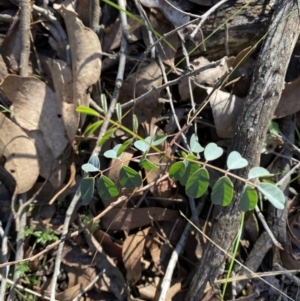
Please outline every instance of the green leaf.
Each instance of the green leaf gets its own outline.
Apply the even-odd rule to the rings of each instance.
[[[158,170],[159,168],[159,167],[147,159],[145,158],[140,161],[140,165],[146,170]]]
[[[98,146],[102,146],[115,132],[118,129],[116,128],[112,128],[108,130],[103,136],[98,143]]]
[[[227,159],[227,166],[229,170],[238,169],[245,167],[248,165],[248,161],[241,156],[237,151],[232,151],[229,155]]]
[[[271,121],[271,122],[268,129],[270,132],[272,134],[277,136],[281,134],[280,133],[279,124],[277,122],[273,121]]]
[[[103,153],[105,154],[102,154],[107,158],[109,158],[116,159],[120,157],[117,155],[119,150],[122,145],[123,144],[117,144],[114,148]]]
[[[89,160],[88,163],[84,164],[83,164],[81,168],[86,172],[96,172],[100,170],[100,162],[98,156],[92,155]]]
[[[119,178],[120,184],[124,187],[128,189],[132,189],[138,187],[140,187],[142,183],[142,180],[140,176],[136,171],[131,168],[127,166],[123,166],[120,171]]]
[[[199,143],[196,138],[196,135],[193,133],[190,140],[190,145],[191,151],[195,153],[199,153],[203,151],[204,149]]]
[[[186,166],[184,175],[183,176],[180,180],[180,184],[184,186],[185,186],[187,182],[189,177],[196,171],[199,169],[199,164],[187,161],[185,162],[184,162]]]
[[[100,169],[100,164],[99,157],[96,155],[92,155],[89,159],[88,163],[92,165],[98,170]]]
[[[120,123],[122,119],[122,108],[120,103],[117,103],[116,106],[115,111],[116,109],[117,118]]]
[[[88,126],[83,134],[84,137],[88,137],[89,136],[101,126],[103,122],[104,121],[101,120],[97,121]]]
[[[97,189],[99,194],[101,198],[105,200],[115,197],[119,195],[119,191],[117,187],[113,181],[112,181],[107,177],[103,175],[102,175],[98,181],[97,184]]]
[[[105,94],[102,93],[100,97],[101,97],[101,104],[104,114],[107,114],[108,109],[107,108],[107,100]]]
[[[281,189],[276,186],[276,185],[268,183],[260,183],[257,187],[260,192],[272,203],[274,207],[278,209],[283,210],[285,206],[285,197]]]
[[[80,189],[82,197],[82,205],[88,205],[92,198],[94,193],[94,177],[86,177],[88,178],[84,178],[81,180]]]
[[[223,149],[216,144],[214,143],[210,143],[205,147],[204,152],[204,156],[207,162],[208,161],[212,161],[222,156],[223,153]]]
[[[252,179],[261,177],[272,176],[269,171],[262,167],[254,167],[249,171],[248,175],[248,179]]]
[[[133,114],[133,118],[132,116],[133,120],[133,132],[136,133],[137,133],[139,124],[138,122],[138,118],[137,118],[136,114]]]
[[[232,200],[233,196],[233,185],[230,179],[229,178],[224,176],[225,177],[222,177],[217,181],[213,187],[211,195],[211,199],[214,204],[217,205],[228,206]]]
[[[204,168],[200,168],[191,175],[188,179],[185,189],[187,195],[194,198],[198,198],[202,196],[207,190],[209,185],[209,176],[208,171]]]
[[[169,170],[169,174],[170,178],[174,181],[178,181],[179,180],[184,176],[186,167],[185,163],[183,161],[179,161],[172,164]]]
[[[134,146],[139,150],[144,153],[148,151],[152,142],[152,139],[149,135],[146,139],[145,137],[145,141],[141,140],[138,140],[134,142]]]
[[[126,140],[119,149],[117,153],[118,158],[132,143],[133,141],[133,138],[129,138],[131,139]]]
[[[258,200],[258,196],[256,191],[257,190],[252,187],[247,185],[245,186],[244,187],[241,195],[240,204],[240,209],[245,212],[253,210],[257,204]]]
[[[98,117],[101,115],[98,112],[91,108],[84,106],[79,106],[76,108],[76,112],[82,113],[87,115],[96,116],[94,117]]]
[[[162,143],[166,140],[168,136],[165,134],[163,135],[158,135],[155,137],[155,141],[153,141],[153,144],[152,142],[153,146],[161,145],[160,144]]]

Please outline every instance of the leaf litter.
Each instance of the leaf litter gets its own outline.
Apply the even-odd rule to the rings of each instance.
[[[176,117],[182,127],[189,120],[194,101],[197,107],[208,100],[209,105],[199,115],[196,125],[198,136],[195,143],[203,145],[214,142],[223,148],[235,134],[237,121],[247,95],[256,60],[256,49],[230,49],[226,56],[220,51],[220,64],[188,78],[176,81],[180,76],[210,64],[209,53],[190,53],[190,64],[179,62],[183,57],[181,43],[189,42],[189,34],[196,25],[178,29],[201,11],[206,11],[219,1],[192,0],[184,5],[174,1],[143,0],[140,7],[128,0],[127,8],[136,20],[127,15],[127,25],[122,15],[105,1],[101,5],[101,28],[97,33],[88,27],[92,22],[88,7],[93,1],[80,1],[74,6],[65,1],[32,8],[30,65],[27,66],[30,76],[20,77],[20,57],[22,52],[20,22],[5,23],[0,48],[1,109],[5,109],[0,115],[1,133],[0,137],[1,163],[1,222],[6,225],[12,212],[18,225],[21,218],[20,208],[10,206],[13,195],[28,193],[30,208],[26,207],[26,221],[24,246],[25,258],[37,254],[61,235],[67,209],[83,176],[81,166],[88,162],[88,156],[94,149],[101,126],[85,139],[82,135],[87,126],[94,123],[97,118],[76,113],[77,106],[92,106],[102,114],[99,94],[104,93],[109,101],[114,98],[114,87],[118,69],[118,61],[122,54],[126,54],[125,77],[119,92],[119,102],[127,108],[123,110],[122,125],[133,130],[132,115],[137,115],[139,135],[143,137],[168,134],[168,139],[158,146],[159,154],[150,149],[147,158],[156,169],[150,170],[138,162],[142,152],[132,142],[119,158],[106,158],[103,154],[132,136],[120,128],[105,139],[99,157],[101,170],[120,191],[119,197],[101,199],[95,188],[90,186],[89,206],[77,206],[71,217],[71,232],[84,228],[79,216],[86,216],[87,224],[97,215],[101,215],[100,221],[72,238],[63,248],[60,279],[57,284],[55,300],[73,300],[96,279],[93,285],[84,294],[86,300],[160,300],[161,283],[166,274],[171,254],[179,241],[186,221],[178,215],[180,211],[191,217],[193,209],[182,185],[168,177],[168,166],[174,161],[164,156],[169,149],[174,134],[179,131]],[[188,287],[186,280],[201,256],[204,240],[193,231],[178,260],[165,300],[184,300]],[[21,276],[22,283],[44,296],[49,296],[56,249],[51,249],[30,263],[28,274]],[[280,254],[284,268],[294,269],[300,264],[296,253],[299,249],[298,216],[291,206],[288,219],[290,242]],[[298,93],[299,79],[295,79],[284,86],[280,102],[273,118],[280,118],[297,113],[299,109]],[[119,181],[120,173],[124,166],[136,171],[141,181],[140,187],[122,187]],[[243,237],[245,253],[249,253],[262,229],[258,227],[254,234],[248,229]],[[8,11],[0,5],[0,15],[8,13],[20,19],[19,8],[11,3]],[[157,44],[155,58],[152,53],[145,57],[144,53],[159,36],[162,40]],[[132,35],[123,53],[122,46],[124,28]],[[203,211],[208,212],[210,200],[205,193],[197,202],[205,202]],[[166,80],[176,82],[168,89],[158,90]],[[13,250],[15,241],[11,243],[8,261],[14,260]],[[213,90],[220,79],[225,80],[222,89]],[[42,244],[37,238],[38,233],[44,233],[46,242]],[[128,103],[151,91],[141,102]],[[204,24],[198,33],[201,37],[209,27]],[[68,171],[72,163],[76,168],[76,177]],[[216,49],[212,36],[205,44]],[[189,141],[194,131],[190,129],[184,132]],[[258,284],[249,284],[248,293],[256,287],[262,289]],[[221,157],[216,163],[221,168],[225,167]],[[175,142],[183,148],[184,137]],[[213,296],[212,290],[208,289],[206,299]],[[205,213],[200,214],[208,219],[200,224],[211,223]],[[28,276],[35,278],[36,284],[30,283]],[[219,21],[212,16],[208,24]],[[251,227],[258,224],[251,220]],[[70,176],[73,184],[67,183]]]

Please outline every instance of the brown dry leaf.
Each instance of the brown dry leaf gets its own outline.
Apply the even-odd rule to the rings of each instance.
[[[7,77],[8,73],[6,65],[3,59],[3,57],[4,56],[0,55],[0,82],[2,82],[2,81],[5,77],[6,75]]]
[[[300,77],[298,78],[292,82],[288,83],[285,84],[285,88],[283,89],[281,97],[278,105],[276,109],[274,114],[274,118],[281,118],[295,113],[299,111],[300,110],[299,93],[300,81]]]
[[[8,119],[4,114],[0,113],[0,126],[1,130],[0,143],[0,154],[7,158],[4,166],[7,171],[13,176],[16,181],[16,188],[15,193],[20,194],[28,191],[35,183],[37,179],[39,174],[39,170],[38,159],[36,149],[34,145],[25,132],[17,125]]]
[[[211,87],[215,86],[217,80],[223,76],[229,69],[232,65],[233,61],[233,58],[224,57],[221,62],[217,67],[208,69],[202,72],[195,76],[195,82],[198,84]],[[182,101],[186,100],[190,98],[190,93],[188,83],[188,79],[186,78],[179,83],[178,87],[181,98]],[[210,63],[207,59],[203,57],[199,57],[190,63],[194,70],[196,70]],[[192,83],[192,90],[197,86]]]
[[[142,265],[141,261],[143,254],[145,242],[149,231],[151,228],[149,227],[127,237],[124,242],[122,252],[123,258],[123,262],[127,272],[126,277],[127,280],[131,285],[136,283],[141,277],[142,269]]]
[[[178,35],[175,33],[167,37],[157,45],[157,49],[164,63],[170,66],[174,70],[176,70],[174,63],[177,50],[180,45],[180,41]],[[159,14],[154,15],[153,13],[149,15],[149,20],[152,28],[162,36],[167,33],[173,30],[174,28],[170,22],[163,16]],[[147,29],[143,26],[142,30],[144,41],[147,47],[149,47],[150,43]],[[167,42],[170,44],[168,46]]]
[[[135,96],[137,97],[149,91],[155,86],[160,86],[162,83],[162,75],[161,70],[157,63],[154,61],[144,68],[136,75],[136,73],[131,74],[124,82],[120,91],[120,96],[119,98],[122,103],[125,103],[130,100],[134,98],[133,87],[135,87]],[[157,110],[156,115],[160,115],[162,108],[161,104],[158,103],[159,94],[156,95],[152,95],[146,98],[141,102],[134,107],[139,110],[143,115],[145,119],[149,117],[153,116],[153,111]],[[140,122],[145,121],[141,118]]]
[[[67,134],[70,143],[72,142],[76,134],[79,124],[80,116],[75,110],[77,105],[73,103],[74,100],[73,95],[73,84],[72,73],[71,69],[64,61],[58,60],[53,60],[51,66],[51,72],[54,88],[55,89],[58,101],[60,103],[62,114],[62,118]]]
[[[114,23],[105,30],[104,41],[102,46],[104,52],[108,52],[120,47],[121,40],[122,34],[122,28],[120,19],[118,18]],[[132,39],[132,42],[136,42],[137,40],[141,39],[141,24],[139,23],[135,20],[131,18],[127,18],[127,25],[128,31],[131,35]],[[135,18],[141,19],[139,15],[135,15],[134,14]]]
[[[21,36],[22,32],[20,30],[19,25],[19,21],[18,21],[14,24],[12,24],[12,26],[6,35],[0,47],[0,52],[7,67],[11,72],[18,73],[19,71],[19,62],[21,50]]]
[[[173,24],[175,28],[179,27],[184,24],[189,22],[190,21],[190,17],[182,12],[180,10],[174,1],[173,3],[172,1],[172,6],[168,1],[162,0],[141,0],[142,5],[143,5],[150,8],[159,8],[164,14],[169,21]],[[179,31],[178,29],[178,34],[184,42],[185,38],[185,33],[184,29],[180,29]],[[174,9],[175,6],[178,9]]]
[[[244,100],[229,93],[218,90],[216,90],[213,94],[210,99],[210,104],[211,104],[214,121],[216,128],[217,133],[220,138],[232,138],[234,134],[237,119],[241,112],[244,104]],[[207,91],[209,94],[212,90],[212,88],[208,88]]]
[[[113,259],[117,260],[117,261],[119,264],[122,260],[122,247],[118,244],[117,243],[112,241],[108,234],[103,231],[99,229],[93,233],[93,234],[95,238],[103,248],[103,249],[108,256]]]
[[[101,70],[101,46],[97,35],[90,29],[84,26],[82,22],[77,17],[75,12],[67,10],[63,5],[60,10],[66,25],[71,52],[72,62],[73,86],[73,91],[74,99],[73,103],[75,106],[82,105],[89,106],[89,97],[86,92],[89,86],[97,82],[100,76]]]
[[[30,137],[34,144],[37,150],[40,174],[45,180],[50,176],[49,180],[55,190],[62,185],[66,175],[66,166],[57,160],[56,159],[46,143],[42,132],[37,130],[33,130],[28,132],[28,136]]]
[[[69,301],[73,300],[76,296],[78,296],[82,289],[83,291],[84,287],[81,283],[77,283],[76,285],[69,287],[65,290],[56,294],[55,299],[62,301]],[[84,301],[85,299],[86,298],[82,297],[78,300],[80,301]],[[92,279],[91,280],[92,282]]]
[[[68,141],[65,135],[65,128],[61,118],[61,110],[58,105],[55,93],[43,82],[33,77],[21,77],[14,75],[10,75],[6,77],[1,85],[3,91],[12,104],[12,110],[14,114],[13,118],[21,127],[29,131],[40,129],[47,145],[51,150],[55,158],[61,155],[68,143]]]
[[[163,221],[172,220],[178,217],[178,213],[177,211],[164,208],[154,207],[149,208],[137,208],[133,209],[125,208],[124,209],[114,208],[104,215],[101,220],[103,228],[107,230],[108,226],[110,230],[129,230],[140,227],[145,226],[151,223],[151,221]]]

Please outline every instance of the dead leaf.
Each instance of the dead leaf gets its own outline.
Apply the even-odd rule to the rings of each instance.
[[[124,242],[122,252],[123,258],[123,262],[127,272],[126,277],[127,280],[131,285],[136,283],[141,277],[142,269],[142,265],[141,261],[143,254],[145,242],[149,231],[151,229],[150,227],[145,229],[127,237]]]
[[[216,128],[217,133],[220,138],[232,138],[234,134],[236,124],[238,117],[242,111],[244,103],[244,100],[229,93],[220,90],[216,90],[213,94],[210,99],[210,104],[211,104],[214,121]],[[212,90],[212,88],[208,88],[207,91],[209,94]]]
[[[38,159],[36,149],[34,145],[25,132],[17,125],[7,118],[4,114],[0,113],[0,126],[1,130],[0,143],[0,154],[7,158],[4,166],[7,171],[13,176],[16,181],[16,188],[15,193],[20,194],[28,191],[35,183],[38,177],[39,173]]]
[[[120,47],[122,32],[121,22],[119,18],[118,18],[115,22],[108,27],[106,28],[104,37],[103,48],[103,52],[108,52],[114,50],[119,47]],[[128,18],[127,21],[127,25],[128,31],[130,34],[132,38],[132,42],[136,42],[137,40],[141,39],[141,34],[140,30],[141,28],[141,24],[132,18]],[[134,15],[135,18],[141,19],[139,15]]]
[[[62,185],[66,175],[66,166],[57,160],[47,145],[44,138],[42,132],[37,130],[33,130],[28,132],[28,136],[30,137],[34,144],[37,150],[40,174],[45,180],[50,176],[49,180],[55,190]]]
[[[115,260],[119,263],[122,261],[122,247],[111,239],[108,234],[103,231],[99,229],[98,229],[93,234],[95,238],[103,248],[103,249],[107,255],[111,258]]]
[[[180,41],[178,35],[175,33],[167,37],[163,40],[157,45],[157,49],[164,63],[170,66],[174,70],[176,70],[174,63],[177,50],[180,45]],[[173,30],[174,28],[171,23],[167,20],[163,20],[153,13],[149,15],[149,20],[152,28],[162,36],[167,33]],[[145,43],[148,48],[150,43],[147,29],[144,27],[142,28],[143,38]]]
[[[197,84],[209,87],[214,87],[218,79],[222,77],[229,69],[232,65],[233,61],[233,58],[223,57],[221,64],[214,68],[210,68],[202,72],[195,76],[195,81]],[[182,101],[186,100],[190,98],[190,93],[188,83],[188,79],[186,78],[180,82],[178,86],[180,95]],[[199,57],[191,62],[190,64],[193,69],[196,70],[210,63],[207,59],[203,57]],[[192,82],[192,90],[196,87]]]
[[[62,114],[62,118],[67,134],[70,143],[72,143],[77,131],[79,125],[80,115],[75,111],[77,104],[74,104],[73,91],[73,78],[71,69],[64,61],[58,60],[53,60],[51,66],[51,72],[54,88],[56,92],[57,98],[61,108]]]
[[[60,10],[66,25],[71,52],[72,62],[73,86],[73,91],[74,99],[73,103],[75,106],[82,105],[89,106],[89,98],[86,91],[87,91],[88,87],[97,82],[100,76],[101,70],[101,47],[100,42],[96,34],[90,29],[84,26],[82,22],[77,17],[75,12],[67,10],[63,5]]]
[[[190,21],[190,17],[186,14],[185,13],[180,11],[175,2],[172,2],[172,6],[168,1],[164,0],[141,0],[142,5],[143,5],[150,8],[158,8],[163,12],[166,17],[174,26],[176,28],[189,22]],[[180,29],[179,31],[178,29],[178,34],[184,42],[185,38],[185,33],[184,29]]]
[[[6,77],[1,85],[3,91],[12,104],[13,118],[22,128],[28,131],[40,129],[42,133],[46,144],[51,150],[55,158],[61,155],[68,143],[68,141],[65,135],[65,128],[61,118],[61,110],[58,105],[55,93],[43,82],[33,77],[21,77],[14,75],[10,75]]]
[[[282,118],[289,115],[293,114],[299,111],[300,110],[299,93],[300,81],[300,77],[297,78],[297,79],[292,82],[288,83],[286,83],[284,88],[278,105],[276,109],[274,114],[274,118]]]
[[[101,220],[103,228],[105,229],[109,228],[111,230],[129,230],[145,226],[151,223],[151,221],[161,221],[172,220],[178,216],[178,212],[177,211],[164,208],[154,207],[149,208],[133,208],[135,209],[127,208],[120,209],[118,208],[114,208],[104,215]]]
[[[15,22],[7,33],[0,47],[0,52],[7,67],[11,72],[18,73],[19,71],[19,64],[21,49],[21,34],[22,34],[19,28],[20,24],[18,20],[17,22]]]
[[[130,100],[134,98],[134,86],[135,88],[135,98],[149,91],[155,86],[160,86],[162,83],[162,74],[160,68],[157,63],[153,61],[153,62],[148,65],[140,70],[138,74],[134,73],[129,76],[124,82],[120,90],[120,94],[119,99],[121,103],[125,103]],[[149,123],[160,116],[163,109],[163,104],[159,103],[159,93],[153,93],[145,98],[143,101],[135,105],[134,109],[134,113],[137,115],[139,123],[146,121]],[[123,120],[123,125],[129,128],[132,128],[132,114],[128,114]]]

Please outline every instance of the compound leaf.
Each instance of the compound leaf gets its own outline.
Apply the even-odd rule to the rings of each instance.
[[[224,176],[219,179],[218,180],[213,187],[211,195],[211,198],[212,202],[216,205],[228,206],[232,200],[233,196],[233,185],[231,181],[228,177]]]
[[[158,170],[159,168],[159,167],[147,159],[145,158],[141,160],[140,163],[140,164],[144,169],[149,170]]]
[[[274,207],[278,209],[283,210],[285,205],[285,197],[281,189],[276,186],[276,185],[269,183],[260,183],[257,187],[260,192],[272,203]]]
[[[247,166],[248,165],[248,161],[241,156],[237,151],[232,151],[229,155],[227,159],[227,166],[229,170],[239,169]]]
[[[103,175],[103,177],[102,175],[98,181],[97,186],[97,188],[98,192],[101,198],[105,200],[115,197],[119,195],[119,191],[117,187],[113,181],[112,181],[107,177]]]
[[[252,179],[261,177],[272,176],[269,171],[262,167],[255,167],[251,168],[251,169],[248,174],[248,179]]]
[[[223,149],[216,144],[214,143],[210,143],[205,147],[204,152],[204,156],[207,162],[208,161],[212,161],[220,157],[223,153]]]
[[[240,209],[244,212],[253,210],[257,204],[258,200],[257,190],[252,187],[247,185],[245,186],[244,187],[241,195],[240,204]]]
[[[84,178],[81,180],[80,189],[82,197],[82,205],[88,205],[92,198],[94,193],[94,177],[86,177],[88,178]]]
[[[83,134],[84,137],[88,137],[89,136],[101,126],[103,122],[104,121],[101,120],[97,121],[88,126]]]
[[[206,192],[209,185],[209,176],[208,171],[204,168],[200,168],[191,175],[188,179],[185,189],[187,195],[194,198],[198,198],[200,197]]]
[[[204,149],[199,143],[196,138],[196,135],[193,133],[190,140],[190,145],[191,151],[195,153],[199,153],[203,151]]]
[[[186,168],[186,166],[184,162],[180,161],[178,162],[174,162],[176,163],[172,164],[169,170],[169,174],[170,178],[174,181],[176,181],[180,180],[183,176],[185,172]]]
[[[120,171],[119,178],[120,184],[124,187],[128,189],[132,189],[138,187],[140,187],[142,183],[142,180],[140,176],[136,171],[131,168],[127,166],[123,166]]]
[[[76,112],[82,113],[87,115],[96,116],[94,117],[98,117],[101,115],[98,112],[91,108],[84,106],[79,106],[76,108]]]

